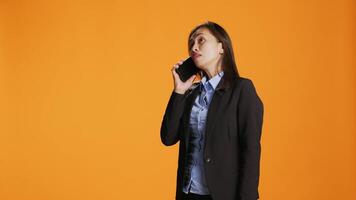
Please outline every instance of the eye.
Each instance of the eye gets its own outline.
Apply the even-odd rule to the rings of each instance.
[[[198,41],[200,42],[204,41],[204,38],[199,38]]]

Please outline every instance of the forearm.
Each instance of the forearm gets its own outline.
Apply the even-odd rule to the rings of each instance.
[[[185,96],[184,94],[180,94],[173,91],[168,102],[164,116],[162,121],[160,133],[162,143],[168,146],[173,145],[179,141],[179,129],[183,112],[184,110],[185,100]]]

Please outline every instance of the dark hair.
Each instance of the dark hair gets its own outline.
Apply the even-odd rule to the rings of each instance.
[[[201,28],[205,28],[209,30],[211,34],[215,36],[218,41],[222,43],[222,47],[224,50],[223,58],[222,63],[222,69],[224,72],[223,80],[224,78],[227,82],[227,84],[231,84],[233,80],[238,78],[239,77],[240,77],[235,60],[232,44],[231,40],[228,34],[225,30],[225,29],[216,23],[209,21],[207,21],[195,27],[190,33],[188,39],[188,53],[190,53],[190,50],[192,46],[192,42],[191,38],[197,30]]]

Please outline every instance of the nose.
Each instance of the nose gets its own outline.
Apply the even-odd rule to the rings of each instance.
[[[196,44],[194,44],[191,49],[192,52],[198,52],[198,45]]]

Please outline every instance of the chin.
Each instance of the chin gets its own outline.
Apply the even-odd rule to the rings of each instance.
[[[199,69],[204,71],[206,69],[204,67],[200,65],[196,65]]]
[[[205,69],[204,66],[205,66],[204,63],[199,62],[195,62],[195,64],[199,69],[204,70]]]

